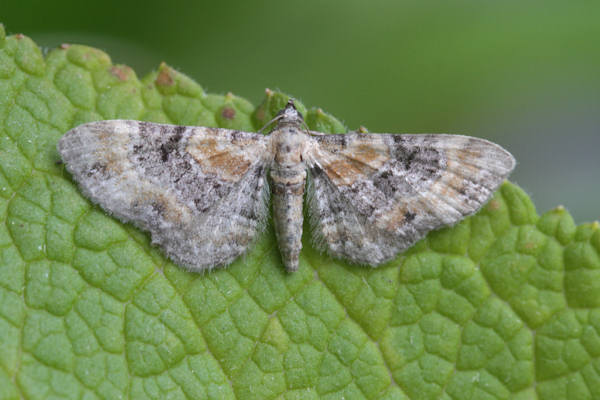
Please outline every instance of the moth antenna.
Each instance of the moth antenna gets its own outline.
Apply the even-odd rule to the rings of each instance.
[[[283,117],[284,116],[280,114],[276,116],[264,125],[264,126],[257,132],[262,134],[265,129]]]
[[[304,120],[302,120],[302,124],[304,128],[307,135],[311,136],[320,136],[325,134],[321,132],[311,132],[309,129],[309,128]]]

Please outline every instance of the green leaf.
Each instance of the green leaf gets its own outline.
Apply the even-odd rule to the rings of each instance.
[[[577,226],[562,207],[539,217],[528,197],[516,186],[506,182],[482,211],[451,228],[435,232],[395,260],[378,269],[360,268],[329,259],[312,249],[307,238],[298,273],[285,274],[270,227],[252,251],[227,268],[204,274],[191,274],[176,267],[150,245],[147,234],[114,219],[82,197],[60,163],[55,144],[65,131],[85,121],[120,118],[257,130],[283,106],[288,96],[270,90],[257,108],[241,97],[208,94],[194,81],[164,64],[141,80],[126,66],[112,64],[108,55],[96,49],[74,45],[52,50],[45,57],[33,42],[23,35],[7,36],[0,25],[0,340],[0,399],[111,399],[120,398],[309,399],[324,398],[381,399],[600,399],[600,231],[598,223]],[[311,128],[338,134],[346,130],[338,120],[320,110],[299,105]]]

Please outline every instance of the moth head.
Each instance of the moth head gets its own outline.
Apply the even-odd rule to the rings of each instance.
[[[303,118],[300,112],[296,108],[293,99],[289,99],[287,105],[283,109],[279,111],[275,119],[279,121],[279,124],[303,124],[304,122]]]

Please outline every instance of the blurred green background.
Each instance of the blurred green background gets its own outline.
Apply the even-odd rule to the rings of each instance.
[[[141,77],[164,61],[195,79],[209,92],[220,93],[232,92],[259,104],[267,87],[284,91],[311,105],[317,105],[341,119],[352,129],[364,124],[372,132],[446,132],[467,134],[491,139],[513,152],[519,163],[511,179],[523,187],[532,197],[540,213],[562,203],[579,223],[600,219],[600,1],[495,1],[468,0],[394,1],[390,0],[216,1],[147,0],[143,2],[106,0],[99,2],[75,0],[2,0],[0,18],[9,33],[24,33],[49,50],[65,42],[86,44],[108,51],[114,62],[132,65]]]

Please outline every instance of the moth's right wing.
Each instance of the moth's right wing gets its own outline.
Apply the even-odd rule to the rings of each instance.
[[[247,250],[264,225],[267,217],[268,192],[266,174],[269,161],[268,137],[258,134],[217,128],[177,126],[126,120],[112,120],[88,123],[77,127],[66,133],[59,142],[58,150],[68,170],[79,184],[84,194],[107,211],[123,221],[130,222],[151,233],[153,243],[159,245],[167,255],[179,264],[197,271],[228,264]]]
[[[513,169],[516,162],[511,154],[497,145],[482,139],[457,135],[432,134],[414,135],[388,134],[351,134],[312,136],[305,157],[310,170],[309,207],[314,244],[336,257],[347,259],[355,263],[374,266],[389,260],[415,243],[431,230],[455,223],[480,209]]]

